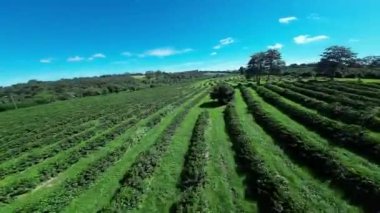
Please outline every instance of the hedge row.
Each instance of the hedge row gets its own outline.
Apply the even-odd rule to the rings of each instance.
[[[308,166],[313,171],[320,176],[331,180],[333,185],[339,187],[350,200],[361,206],[368,211],[373,212],[380,210],[380,205],[378,201],[380,200],[380,184],[371,177],[360,174],[351,164],[349,168],[343,165],[334,152],[330,151],[322,144],[308,142],[302,134],[301,132],[290,131],[285,125],[278,122],[265,111],[260,104],[256,103],[247,88],[241,88],[242,93],[251,113],[252,113],[255,118],[256,122],[264,128],[264,130],[277,140],[281,142],[281,146],[294,158],[300,163]]]
[[[107,154],[93,162],[84,170],[74,177],[69,179],[64,182],[61,189],[56,191],[45,200],[43,202],[39,201],[39,205],[35,205],[35,203],[30,203],[18,209],[17,212],[57,212],[66,206],[72,199],[83,191],[89,188],[94,181],[109,167],[119,160],[129,148],[140,141],[146,133],[148,131],[161,122],[162,118],[172,111],[173,107],[166,107],[165,109],[153,115],[149,120],[144,123],[143,132],[139,132],[139,135],[135,135],[134,137],[129,137],[123,144]],[[180,105],[188,96],[192,96],[196,93],[190,93],[172,103],[175,106]]]
[[[200,194],[206,183],[206,179],[207,155],[207,145],[205,139],[205,132],[207,128],[209,117],[208,111],[204,111],[199,115],[194,127],[191,138],[189,148],[185,157],[185,163],[182,170],[180,186],[182,194],[178,202],[174,206],[173,210],[176,212],[207,212],[207,205],[205,200],[199,199],[201,198]]]
[[[279,95],[263,87],[253,86],[261,97],[267,102],[272,104],[291,117],[309,128],[314,130],[323,136],[330,139],[330,141],[338,145],[349,149],[354,152],[359,154],[375,162],[380,163],[380,138],[373,138],[369,133],[358,126],[352,125],[348,125],[335,121],[303,108],[297,107],[287,102]]]
[[[351,107],[360,110],[364,110],[368,107],[369,107],[366,103],[361,101],[353,100],[344,96],[335,94],[333,93],[322,92],[318,92],[317,90],[309,88],[309,89],[304,88],[299,86],[300,85],[296,83],[294,84],[287,83],[289,84],[279,83],[277,85],[284,88],[294,91],[307,96],[310,97],[330,103],[335,103],[337,102],[342,104],[343,105]]]
[[[247,175],[248,183],[251,184],[251,189],[258,201],[259,208],[271,212],[301,212],[302,207],[291,198],[286,181],[276,172],[267,168],[264,161],[260,158],[260,154],[254,148],[252,145],[253,141],[248,138],[247,134],[242,127],[234,105],[230,104],[225,109],[224,117],[226,124],[227,131],[233,143],[233,149],[235,150],[237,157],[237,161]]]
[[[21,171],[28,166],[23,163],[27,162],[28,165],[32,165],[37,163],[43,160],[56,154],[61,150],[65,150],[74,146],[81,141],[88,140],[98,132],[112,127],[135,114],[139,111],[137,107],[137,109],[124,112],[120,112],[113,114],[105,115],[100,118],[99,125],[95,125],[94,123],[87,125],[78,124],[78,125],[73,124],[67,127],[68,130],[64,130],[56,135],[39,140],[32,143],[23,144],[8,151],[0,156],[0,161],[5,161],[18,156],[25,152],[31,151],[43,146],[52,145],[49,149],[45,150],[42,152],[32,153],[22,157],[22,159],[16,163],[23,164],[22,168],[18,165],[10,165],[15,168],[17,171]],[[0,177],[4,176],[0,171]]]
[[[325,102],[317,100],[290,90],[286,89],[274,85],[267,84],[265,87],[291,100],[299,103],[307,107],[317,110],[321,114],[332,119],[339,120],[349,124],[355,124],[366,127],[369,129],[376,131],[380,131],[380,119],[374,115],[364,111],[360,111],[354,110],[350,107],[340,105],[339,103],[329,104]]]
[[[133,164],[120,181],[120,186],[113,196],[109,205],[100,211],[107,212],[120,212],[127,211],[136,207],[141,202],[142,196],[146,190],[146,180],[151,177],[158,166],[162,158],[167,151],[173,135],[182,122],[189,110],[208,94],[204,93],[191,101],[190,103],[186,105],[182,111],[175,115],[175,116],[169,125],[162,134],[158,137],[153,145],[147,150],[139,154]]]
[[[76,176],[65,181],[63,184],[61,189],[56,191],[45,200],[38,205],[32,204],[27,205],[21,208],[17,209],[17,212],[57,212],[61,210],[70,203],[73,198],[78,195],[85,190],[89,188],[94,181],[100,176],[111,166],[120,159],[131,146],[141,140],[142,137],[138,137],[136,138],[128,138],[122,145],[111,151],[104,156],[94,161],[88,165],[86,169],[82,171]]]
[[[378,91],[374,91],[366,89],[360,88],[355,88],[354,84],[350,85],[346,85],[339,83],[324,82],[322,83],[318,83],[316,84],[321,84],[324,86],[346,92],[369,97],[379,99],[380,101],[379,93]]]
[[[72,165],[77,162],[83,157],[100,148],[106,145],[108,141],[114,140],[117,137],[124,133],[126,129],[133,125],[143,118],[158,111],[162,106],[166,105],[166,102],[162,102],[161,105],[156,106],[149,109],[140,114],[138,118],[134,118],[113,128],[111,131],[93,139],[85,144],[85,146],[79,147],[71,151],[62,158],[58,159],[58,160],[45,165],[38,170],[39,176],[37,177],[31,177],[21,178],[14,182],[4,186],[0,186],[0,202],[7,203],[11,201],[17,196],[28,192],[35,188],[39,184],[50,179],[50,178],[54,177]],[[161,120],[161,116],[167,112],[165,111],[153,117],[147,124],[148,127],[154,126],[157,122]],[[191,96],[195,94],[194,91],[188,95],[182,97],[178,97],[173,104],[178,105],[182,103],[189,95]],[[168,108],[169,111],[172,108]]]
[[[352,82],[336,81],[336,83],[344,85],[354,87],[352,88],[363,90],[367,90],[373,92],[380,92],[380,86],[377,85],[372,83],[368,83]]]
[[[347,92],[346,92],[339,90],[328,88],[325,86],[321,84],[305,83],[294,83],[294,85],[298,86],[312,90],[314,90],[326,93],[337,96],[345,97],[350,99],[352,100],[364,102],[366,105],[371,106],[377,106],[380,104],[380,100],[373,98],[368,97]]]

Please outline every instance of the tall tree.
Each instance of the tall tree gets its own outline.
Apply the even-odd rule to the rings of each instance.
[[[257,83],[258,84],[260,84],[261,79],[261,75],[263,74],[265,67],[265,60],[266,56],[265,52],[259,52],[252,55],[251,58],[248,63],[246,73],[246,77],[249,78],[253,76],[254,76]]]
[[[320,63],[319,61],[318,67],[323,68],[322,72],[327,72],[330,76],[331,80],[333,80],[335,76],[336,71],[340,69],[343,73],[349,65],[355,62],[357,54],[351,51],[351,49],[347,47],[334,45],[336,46],[327,47],[323,53],[322,52]]]
[[[281,69],[279,69],[281,64],[281,53],[276,49],[270,49],[265,52],[265,62],[267,73],[267,81],[269,81],[270,75],[279,73],[280,70],[281,72]]]

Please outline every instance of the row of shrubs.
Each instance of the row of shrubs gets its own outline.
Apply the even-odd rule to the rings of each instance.
[[[8,149],[4,154],[0,156],[0,162],[2,162],[18,156],[26,152],[37,149],[37,148],[50,145],[52,146],[48,149],[41,152],[35,152],[29,153],[23,157],[21,164],[27,160],[29,165],[35,164],[31,163],[38,158],[37,156],[46,156],[41,158],[45,159],[58,152],[51,152],[51,150],[57,149],[62,151],[72,147],[81,141],[88,140],[98,132],[110,128],[136,114],[140,110],[136,109],[135,110],[124,112],[120,112],[116,114],[105,115],[99,119],[106,119],[97,126],[94,122],[86,123],[74,123],[66,129],[59,133],[45,138],[28,143],[21,144],[15,143],[12,149]],[[18,170],[21,171],[21,167],[16,166]],[[0,177],[2,176],[0,173]]]
[[[341,95],[337,95],[333,93],[330,93],[320,92],[316,90],[309,89],[298,86],[294,84],[289,83],[285,84],[285,83],[280,82],[275,85],[281,86],[279,87],[285,88],[316,99],[324,101],[328,103],[339,103],[345,106],[347,106],[360,110],[364,110],[369,106],[364,102],[350,99],[350,98]]]
[[[339,120],[349,124],[356,124],[367,128],[376,131],[380,131],[380,119],[373,114],[366,112],[362,111],[354,110],[350,107],[344,106],[338,103],[329,104],[325,102],[314,99],[296,92],[273,85],[267,84],[266,87],[271,90],[283,96],[301,104],[304,106],[317,110],[321,114],[332,119]]]
[[[369,91],[374,92],[379,92],[380,88],[380,84],[372,83],[355,82],[337,81],[334,83],[351,87],[356,89]]]
[[[207,129],[209,119],[209,115],[206,110],[199,115],[194,127],[190,141],[189,148],[185,157],[185,161],[182,172],[180,186],[182,194],[178,202],[174,204],[174,208],[173,208],[175,212],[207,212],[207,205],[206,201],[201,199],[202,198],[201,193],[206,183],[206,179],[207,156],[208,151],[207,144],[205,138],[205,132]]]
[[[117,129],[119,130],[115,135],[115,129],[109,133],[105,133],[103,136],[109,138],[108,134],[113,136],[111,137],[116,137],[127,129],[135,124],[138,120],[133,116],[143,117],[148,115],[158,109],[152,108],[141,112],[138,110],[134,110],[130,112],[124,113],[119,113],[118,115],[114,115],[117,119],[109,119],[106,125],[104,122],[103,125],[90,129],[81,133],[68,138],[64,139],[53,145],[41,151],[34,152],[28,153],[13,163],[6,166],[8,167],[0,167],[0,178],[1,178],[7,175],[23,171],[31,166],[39,163],[77,145],[92,138],[100,132],[104,130],[118,125]],[[88,150],[94,150],[87,146],[93,146],[97,145],[102,140],[101,137],[88,142],[88,145],[81,149]],[[75,156],[79,160],[80,156]]]
[[[233,148],[236,153],[237,161],[242,170],[247,174],[247,181],[250,185],[250,190],[257,199],[258,203],[260,209],[270,212],[302,212],[301,206],[292,199],[286,181],[275,171],[268,169],[258,153],[250,143],[255,143],[249,139],[241,124],[234,105],[230,104],[226,107],[224,115],[227,131],[233,143]]]
[[[170,113],[174,109],[171,107],[166,107],[166,108],[154,114],[148,121],[144,122],[143,127],[141,127],[141,131],[136,131],[136,133],[133,137],[129,137],[121,146],[117,147],[102,157],[91,163],[86,169],[82,171],[76,176],[67,180],[63,183],[62,188],[56,191],[45,200],[44,199],[43,205],[36,205],[33,203],[28,204],[17,210],[20,212],[56,212],[60,210],[69,203],[72,199],[83,191],[90,187],[90,186],[107,168],[111,166],[121,158],[127,150],[142,139],[146,132],[153,128],[160,123],[163,117]],[[170,104],[176,105],[180,105],[186,98],[195,94],[196,93],[192,93],[180,98]],[[52,171],[45,170],[44,177],[51,178]],[[157,109],[149,109],[154,113],[153,111],[158,110],[158,106]],[[75,163],[70,160],[68,159],[69,163]],[[108,141],[113,139],[102,140],[104,141]],[[123,128],[120,128],[121,131]]]
[[[378,202],[380,199],[380,184],[372,177],[360,173],[351,166],[348,168],[339,160],[335,153],[326,148],[323,144],[310,142],[304,137],[302,133],[289,130],[285,125],[280,123],[273,118],[270,114],[265,112],[262,106],[255,101],[247,88],[241,88],[242,93],[251,113],[252,113],[257,123],[263,127],[265,131],[269,133],[275,139],[280,142],[283,149],[294,159],[298,162],[307,166],[314,172],[324,179],[330,179],[332,184],[340,188],[347,198],[358,205],[360,205],[369,212],[375,212],[380,210],[380,206]]]
[[[337,87],[338,89],[347,90],[348,92],[355,93],[359,95],[363,95],[371,97],[374,97],[373,95],[379,94],[379,90],[380,89],[371,87],[363,86],[363,84],[353,83],[337,81],[333,81],[335,82],[329,82],[328,85],[330,85],[332,87]],[[322,82],[323,85],[327,84],[325,83],[327,82]],[[374,96],[376,97],[378,96]]]
[[[113,140],[122,134],[130,127],[137,123],[141,119],[150,115],[156,112],[163,106],[165,106],[166,102],[162,102],[161,104],[144,111],[138,115],[138,118],[135,117],[124,122],[115,127],[110,131],[98,137],[94,138],[90,141],[86,142],[85,146],[78,147],[72,150],[63,157],[55,161],[50,162],[38,170],[39,175],[37,178],[36,176],[21,178],[11,183],[4,186],[0,187],[0,202],[4,202],[7,203],[13,200],[17,196],[28,192],[35,188],[39,184],[50,179],[71,166],[72,165],[77,162],[83,157],[100,148],[106,145],[108,141],[112,141]],[[154,121],[149,121],[148,126],[152,126],[161,119],[156,117],[158,116],[153,116]],[[173,104],[179,104],[183,102],[187,96],[183,97],[178,97]],[[55,154],[59,152],[63,149],[57,148],[54,152]],[[80,141],[76,141],[73,145],[77,144]],[[189,95],[193,95],[196,93],[192,93]],[[162,113],[159,114],[162,116]]]
[[[348,92],[331,88],[327,88],[327,87],[321,84],[309,82],[308,83],[304,83],[296,82],[294,85],[312,90],[318,91],[337,96],[346,97],[352,100],[364,102],[367,106],[377,106],[380,104],[380,100],[373,98]]]
[[[123,212],[134,208],[141,202],[142,196],[146,190],[146,180],[151,177],[156,169],[159,165],[162,158],[167,151],[176,130],[180,125],[191,108],[208,94],[207,93],[203,93],[184,106],[180,112],[176,114],[166,129],[160,135],[149,149],[139,154],[134,162],[124,176],[120,181],[120,186],[113,196],[109,205],[102,210],[102,212]]]
[[[323,136],[330,139],[330,141],[338,145],[349,149],[354,152],[362,155],[368,159],[380,163],[380,138],[375,138],[367,131],[358,126],[344,124],[322,116],[305,108],[298,107],[287,102],[279,95],[263,87],[252,85],[260,96],[266,101],[272,104],[291,117],[309,128],[314,130]]]
[[[350,85],[340,84],[342,83],[335,83],[327,82],[325,83],[319,83],[328,88],[337,89],[337,90],[355,94],[365,96],[372,98],[376,98],[380,100],[379,93],[378,91],[374,91],[372,90],[360,88],[355,88],[354,84]]]
[[[50,126],[45,129],[47,131],[36,132],[32,131],[25,135],[21,133],[18,138],[13,139],[9,139],[3,142],[3,145],[0,150],[6,150],[7,152],[11,152],[15,149],[21,147],[25,147],[29,146],[34,147],[38,147],[42,145],[46,145],[63,139],[73,134],[80,132],[81,126],[86,126],[86,123],[101,118],[105,116],[109,116],[116,109],[112,108],[107,110],[103,110],[97,113],[85,112],[81,112],[80,114],[76,114],[70,115],[70,117],[61,121],[57,121],[54,119],[51,120],[58,123]],[[114,113],[115,117],[122,112],[118,110],[118,114]],[[24,137],[20,137],[21,134]]]

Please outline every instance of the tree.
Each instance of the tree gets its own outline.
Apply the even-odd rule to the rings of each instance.
[[[322,53],[320,63],[319,61],[318,67],[323,68],[322,72],[327,72],[330,76],[331,80],[333,80],[335,76],[336,71],[340,69],[343,73],[345,71],[346,67],[355,62],[357,54],[351,51],[351,49],[343,46],[338,46],[337,45],[326,48],[324,52]]]
[[[281,53],[276,49],[270,49],[265,52],[265,63],[267,71],[267,82],[269,79],[271,74],[277,74],[281,72],[281,67],[280,67],[282,63],[281,58]]]
[[[211,99],[216,100],[221,104],[226,104],[232,100],[234,96],[234,90],[232,87],[225,83],[221,83],[215,86],[214,86],[210,94]]]
[[[250,60],[248,63],[246,73],[246,77],[249,78],[253,76],[255,76],[257,84],[260,85],[261,76],[264,71],[265,67],[265,53],[263,52],[259,52],[253,55],[252,55]]]
[[[240,75],[244,75],[246,70],[245,69],[243,66],[241,66],[238,71]]]

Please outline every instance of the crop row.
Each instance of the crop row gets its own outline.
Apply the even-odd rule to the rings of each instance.
[[[354,84],[350,84],[350,85],[337,82],[332,83],[330,82],[324,82],[322,83],[315,83],[317,84],[321,84],[324,86],[342,91],[348,92],[349,93],[353,93],[359,95],[376,98],[379,99],[378,94],[379,96],[379,91],[377,90],[371,90],[373,89],[359,87]]]
[[[38,152],[33,152],[29,153],[6,167],[0,167],[0,178],[1,178],[7,175],[22,171],[33,165],[37,164],[49,158],[54,156],[59,153],[69,149],[79,144],[83,141],[87,141],[103,130],[116,125],[120,125],[119,122],[126,122],[126,124],[121,124],[123,128],[127,128],[137,122],[132,117],[141,115],[142,117],[144,114],[144,112],[139,112],[139,110],[135,110],[125,113],[119,113],[119,115],[113,119],[111,118],[107,121],[107,125],[104,124],[94,128],[88,130],[81,133],[65,139],[57,143]],[[94,144],[93,140],[88,142],[89,143]],[[129,120],[128,120],[132,118],[132,122],[129,122]]]
[[[380,100],[373,98],[368,97],[347,92],[341,91],[343,90],[338,90],[330,88],[328,88],[325,86],[321,84],[298,83],[297,83],[294,83],[294,85],[312,90],[318,91],[333,95],[335,96],[339,96],[348,98],[352,100],[364,102],[367,106],[376,106],[380,104]]]
[[[351,107],[343,106],[339,104],[328,104],[325,102],[314,99],[296,92],[273,85],[267,84],[266,87],[271,90],[289,99],[299,103],[307,107],[317,110],[321,114],[328,117],[342,121],[349,124],[355,124],[366,127],[371,130],[380,131],[380,119],[373,115],[369,113],[362,111],[353,110]]]
[[[354,82],[350,82],[338,81],[335,83],[343,85],[350,86],[357,89],[362,89],[370,91],[375,91],[379,92],[380,90],[380,86],[374,83],[370,83]]]
[[[140,141],[149,129],[151,129],[159,123],[165,115],[171,111],[168,107],[168,109],[161,112],[153,116],[146,124],[143,132],[139,132],[141,135],[136,135],[132,137],[128,137],[124,143],[110,151],[103,156],[92,162],[82,171],[74,177],[64,181],[60,189],[55,191],[44,201],[42,205],[29,204],[17,210],[17,212],[56,212],[63,209],[67,205],[68,205],[73,198],[78,195],[85,190],[89,188],[94,181],[100,176],[111,166],[121,158],[127,151],[132,146]]]
[[[39,169],[39,177],[32,177],[22,178],[13,183],[0,187],[0,202],[7,202],[11,201],[15,197],[25,193],[31,190],[41,183],[55,176],[59,173],[63,171],[78,161],[83,157],[100,148],[107,144],[108,141],[112,141],[117,137],[124,133],[126,129],[135,124],[142,118],[154,113],[160,109],[163,106],[167,104],[167,102],[163,102],[159,105],[152,107],[148,110],[146,110],[139,114],[139,118],[135,117],[113,128],[112,130],[89,141],[83,146],[78,147],[72,150],[68,153],[62,158],[57,161],[50,162]],[[194,95],[196,91],[184,96],[178,97],[173,104],[179,104],[183,102],[184,98]],[[154,125],[157,119],[152,121]]]
[[[189,85],[176,86],[164,87],[148,91],[139,91],[127,94],[123,93],[102,98],[101,102],[97,99],[79,99],[71,105],[70,102],[63,102],[58,106],[70,105],[62,110],[58,108],[48,107],[46,113],[41,114],[41,111],[36,109],[29,112],[22,110],[15,116],[11,120],[5,119],[0,122],[0,126],[4,125],[8,128],[1,129],[5,136],[0,139],[0,144],[3,144],[7,141],[19,140],[21,136],[28,141],[45,137],[60,132],[59,128],[64,128],[72,123],[83,119],[86,120],[93,120],[104,115],[126,108],[135,107],[130,103],[135,103],[146,104],[157,101],[157,94],[165,94],[160,96],[166,100],[185,92],[191,91]]]
[[[126,119],[132,115],[139,110],[131,110],[133,111],[121,112],[102,116],[99,121],[99,124],[96,124],[96,122],[88,123],[88,125],[81,124],[75,125],[75,123],[68,125],[66,129],[56,135],[49,137],[30,143],[23,144],[16,146],[12,149],[10,149],[0,156],[0,162],[3,162],[10,159],[10,158],[14,158],[21,154],[25,152],[29,152],[39,147],[51,145],[50,150],[58,149],[59,150],[64,150],[73,146],[78,142],[91,138],[98,131],[103,129],[107,129]],[[27,155],[23,157],[24,161],[35,160],[39,157],[36,156],[42,156],[39,158],[47,158],[48,156],[52,156],[53,153],[49,153],[48,149],[43,153],[32,153]],[[17,169],[21,172],[21,167]]]
[[[254,86],[252,85],[263,99],[276,107],[291,117],[299,122],[329,139],[336,144],[347,148],[354,152],[362,155],[380,164],[380,139],[374,137],[358,126],[352,125],[346,125],[320,115],[307,109],[295,106],[287,102],[279,95],[263,87]]]
[[[308,166],[314,172],[322,177],[330,179],[332,183],[341,189],[345,194],[349,198],[354,202],[373,212],[380,209],[378,202],[380,199],[380,183],[378,183],[370,177],[360,174],[360,172],[353,168],[347,168],[339,159],[336,153],[329,150],[321,144],[311,142],[306,140],[302,133],[289,130],[285,125],[276,121],[270,114],[265,112],[261,105],[257,103],[249,92],[247,88],[241,88],[242,93],[251,113],[252,113],[256,121],[260,125],[277,140],[282,142],[282,146],[287,152],[289,154],[299,162]],[[350,165],[350,167],[355,167],[354,165]]]
[[[309,89],[301,87],[299,87],[303,85],[298,83],[293,84],[287,83],[288,84],[282,83],[278,83],[277,85],[283,88],[285,88],[316,99],[324,101],[328,103],[335,103],[337,102],[343,105],[352,107],[353,108],[360,110],[364,110],[369,106],[364,102],[350,99],[350,98],[340,95],[334,93],[320,92],[314,89],[309,88]]]
[[[290,196],[288,185],[280,175],[266,167],[264,161],[259,157],[259,153],[254,148],[251,141],[242,127],[234,105],[229,104],[225,110],[224,116],[228,133],[233,143],[233,149],[235,150],[237,157],[237,161],[242,168],[241,169],[247,174],[247,178],[250,185],[250,189],[256,197],[261,208],[268,210],[270,212],[281,212],[285,211],[290,212],[299,212],[300,208],[294,200]]]
[[[120,181],[120,188],[116,191],[111,200],[109,205],[101,211],[107,212],[110,211],[115,212],[126,211],[124,210],[136,208],[146,190],[146,180],[152,176],[155,170],[159,165],[162,158],[167,151],[170,144],[171,144],[171,140],[176,130],[180,125],[188,112],[192,107],[207,95],[207,93],[203,93],[189,103],[173,118],[171,122],[165,130],[156,140],[152,146],[147,150],[139,154],[134,162],[124,176]]]
[[[0,149],[0,153],[9,152],[9,154],[12,154],[14,149],[17,150],[21,148],[22,149],[26,149],[29,147],[34,148],[49,144],[63,139],[70,135],[80,132],[81,126],[85,125],[87,122],[95,120],[103,116],[107,116],[111,111],[111,113],[115,111],[115,109],[110,109],[110,111],[105,111],[97,113],[82,112],[81,116],[79,114],[76,120],[73,114],[73,120],[68,123],[65,122],[61,125],[49,127],[49,131],[42,132],[41,134],[34,135],[34,137],[29,136],[21,137],[17,139],[4,144]]]
[[[174,206],[173,210],[176,212],[205,212],[207,208],[204,200],[201,200],[200,194],[206,183],[206,179],[207,153],[207,145],[205,139],[205,132],[207,128],[209,117],[208,112],[204,111],[199,115],[194,127],[190,141],[189,148],[185,157],[185,161],[182,172],[181,177],[180,187],[182,192],[180,199]]]

